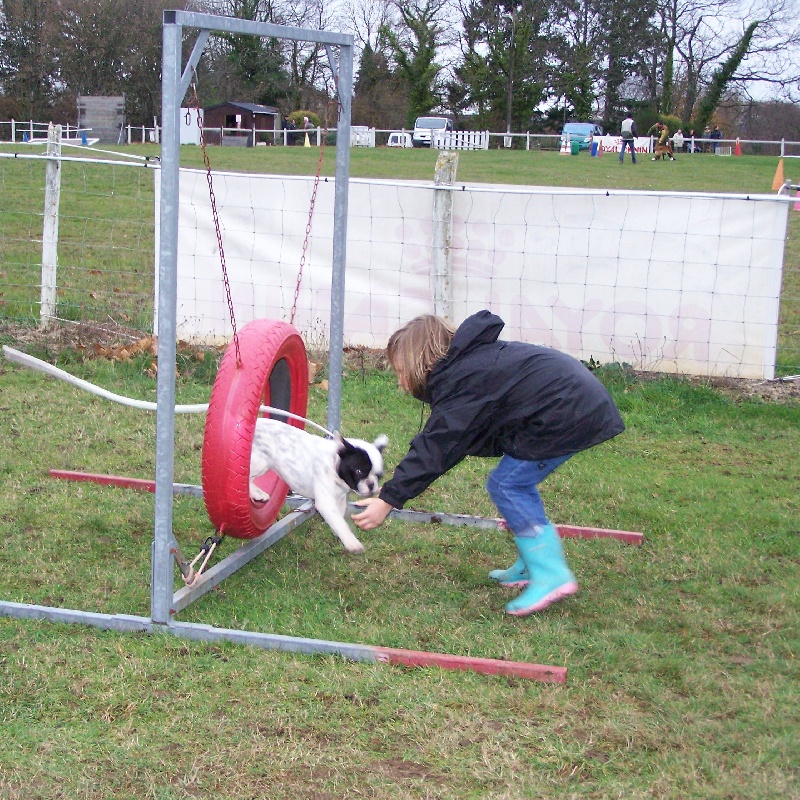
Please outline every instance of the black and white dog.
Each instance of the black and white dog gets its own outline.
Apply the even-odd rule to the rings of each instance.
[[[266,502],[270,497],[252,481],[271,469],[288,485],[293,493],[314,500],[316,509],[338,537],[349,552],[362,552],[364,547],[351,530],[345,519],[348,491],[353,491],[364,497],[374,494],[379,489],[379,480],[383,474],[383,450],[388,444],[388,437],[382,434],[372,443],[357,439],[345,439],[337,434],[334,440],[311,434],[276,419],[258,418],[252,444],[250,467],[250,497],[255,502]]]

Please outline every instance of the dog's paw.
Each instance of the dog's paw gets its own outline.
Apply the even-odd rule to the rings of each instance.
[[[364,545],[354,536],[344,538],[340,537],[340,540],[347,551],[351,553],[360,553],[365,551]]]
[[[270,495],[266,492],[255,486],[251,485],[250,490],[250,498],[253,503],[257,503],[261,504],[266,503],[270,500]]]

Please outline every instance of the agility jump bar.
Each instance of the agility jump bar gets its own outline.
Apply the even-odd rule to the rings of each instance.
[[[415,523],[445,524],[455,526],[466,526],[487,529],[498,529],[503,527],[503,521],[498,518],[490,518],[456,514],[395,509],[390,513],[389,517]],[[49,473],[51,477],[59,479],[90,482],[155,493],[155,481],[121,476],[52,469]],[[641,545],[645,536],[639,532],[561,524],[557,524],[556,528],[562,538],[612,538],[628,544]],[[188,484],[174,483],[173,494],[202,497],[202,487]],[[308,499],[290,495],[286,504],[294,508]],[[358,507],[351,503],[347,506],[351,513],[359,511]]]

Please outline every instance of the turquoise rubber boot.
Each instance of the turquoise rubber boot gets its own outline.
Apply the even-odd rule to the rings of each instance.
[[[507,569],[496,569],[489,572],[488,577],[501,585],[509,587],[523,587],[528,585],[529,581],[529,575],[526,567],[520,555],[514,564]]]
[[[520,595],[505,606],[505,611],[511,615],[524,616],[544,609],[553,603],[578,591],[578,585],[574,575],[567,565],[558,533],[552,523],[540,528],[537,537],[515,537],[515,543],[530,577],[530,582],[527,587]]]

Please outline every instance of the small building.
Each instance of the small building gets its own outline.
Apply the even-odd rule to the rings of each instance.
[[[78,96],[77,100],[78,120],[78,128],[82,130],[88,130],[90,136],[102,142],[118,144],[122,141],[122,134],[125,122],[124,118],[125,96]]]
[[[272,141],[281,129],[281,115],[277,108],[257,104],[240,102],[226,102],[203,109],[203,121],[206,143],[236,146],[252,146],[260,141]]]

